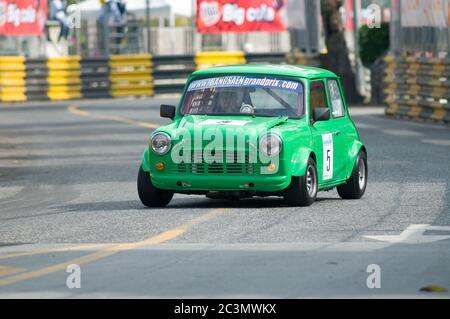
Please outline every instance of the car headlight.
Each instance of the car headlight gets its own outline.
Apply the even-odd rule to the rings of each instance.
[[[151,146],[153,151],[159,155],[163,155],[167,153],[170,150],[171,146],[171,139],[168,134],[162,132],[158,132],[151,137]]]
[[[259,147],[261,152],[267,156],[271,157],[274,156],[278,155],[281,151],[282,147],[282,143],[281,139],[278,135],[269,133],[270,134],[263,135],[260,139]]]

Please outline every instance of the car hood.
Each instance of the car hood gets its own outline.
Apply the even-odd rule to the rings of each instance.
[[[296,120],[291,120],[287,117],[263,117],[241,116],[222,116],[200,115],[187,115],[158,129],[157,131],[162,131],[167,133],[171,136],[173,145],[181,144],[183,147],[189,145],[195,150],[211,146],[213,142],[217,142],[221,139],[223,141],[218,144],[214,143],[214,149],[232,149],[236,150],[245,149],[249,147],[256,148],[259,142],[259,137],[266,133],[270,132],[279,135],[287,147],[294,135],[298,137],[301,134],[308,134],[307,126]],[[229,142],[230,134],[235,142]],[[189,134],[189,139],[185,135]],[[190,143],[186,142],[190,139]]]
[[[230,132],[233,131],[240,131],[244,130],[248,133],[253,132],[261,132],[265,130],[269,130],[284,123],[288,120],[288,117],[263,117],[241,116],[225,116],[197,115],[187,115],[180,120],[175,128],[191,130],[200,130],[205,131],[213,129],[216,130],[221,130]]]

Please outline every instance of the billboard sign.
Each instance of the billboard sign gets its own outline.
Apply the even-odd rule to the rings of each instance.
[[[286,0],[197,0],[197,30],[201,33],[247,32],[258,31],[278,32],[285,31],[287,26],[287,15]]]
[[[32,36],[43,35],[45,24],[47,20],[47,0],[0,0],[0,35],[5,36]]]

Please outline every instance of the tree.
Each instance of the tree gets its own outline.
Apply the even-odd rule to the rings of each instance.
[[[334,72],[341,77],[344,91],[348,103],[353,104],[357,104],[362,102],[362,97],[358,92],[356,86],[356,78],[351,66],[348,50],[344,35],[344,28],[339,11],[339,9],[342,5],[342,0],[322,0],[322,11],[325,35],[325,40],[328,51],[328,53],[323,60],[323,66],[328,69]]]
[[[359,52],[361,60],[364,66],[368,68],[371,68],[374,62],[381,57],[388,51],[390,43],[390,33],[389,23],[382,23],[380,28],[370,28],[366,26],[361,26],[359,33]]]

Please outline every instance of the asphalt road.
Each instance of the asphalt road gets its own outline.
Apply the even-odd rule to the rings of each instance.
[[[163,209],[145,209],[137,198],[136,179],[142,153],[153,128],[165,122],[158,117],[160,103],[175,103],[169,99],[138,100],[105,100],[58,103],[29,103],[25,105],[0,105],[0,298],[25,297],[55,297],[68,298],[91,297],[212,298],[391,297],[415,297],[450,298],[450,292],[421,292],[421,288],[434,285],[435,289],[450,288],[450,129],[444,126],[409,122],[384,117],[382,108],[354,108],[351,112],[368,149],[369,181],[365,197],[358,201],[341,200],[335,191],[319,193],[318,201],[309,208],[287,207],[279,198],[253,199],[236,201],[214,200],[199,196],[176,195],[168,207]],[[81,288],[68,289],[68,264],[80,265]],[[367,285],[368,267],[371,263],[380,266],[380,288],[369,289]]]

